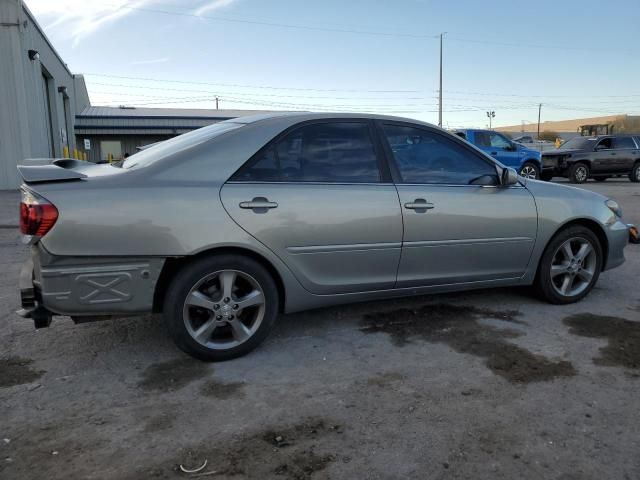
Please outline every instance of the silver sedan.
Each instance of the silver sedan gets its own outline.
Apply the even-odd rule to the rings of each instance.
[[[463,140],[429,124],[387,116],[301,113],[248,117],[218,123],[160,143],[127,158],[122,165],[99,165],[68,159],[19,166],[24,181],[20,228],[33,253],[21,276],[22,316],[33,319],[37,328],[49,325],[53,315],[67,315],[77,322],[149,312],[162,312],[176,344],[191,355],[206,360],[224,360],[248,353],[266,337],[278,314],[349,302],[488,287],[534,284],[542,299],[557,304],[577,302],[591,291],[601,271],[621,265],[628,234],[616,202],[589,191],[521,178]]]

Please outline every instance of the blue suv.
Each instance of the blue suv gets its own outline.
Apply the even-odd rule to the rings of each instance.
[[[490,130],[464,129],[466,130],[455,130],[455,134],[465,139],[474,145],[492,156],[504,165],[516,169],[521,176],[533,179],[540,179],[542,167],[541,158],[541,153],[527,148],[522,145],[511,140],[504,135],[498,132]],[[541,178],[544,180],[550,180],[550,178]]]

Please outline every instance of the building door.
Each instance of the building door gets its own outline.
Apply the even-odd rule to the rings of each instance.
[[[54,158],[55,156],[55,147],[52,109],[50,88],[51,86],[51,78],[43,71],[42,73],[43,101],[45,108],[45,118],[46,134],[48,145],[48,153],[49,157]]]

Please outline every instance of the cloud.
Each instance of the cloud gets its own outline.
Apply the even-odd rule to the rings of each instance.
[[[222,9],[236,2],[238,0],[213,0],[195,9],[193,13],[196,15],[201,16],[209,12]]]
[[[27,0],[27,5],[47,31],[55,29],[62,29],[71,37],[73,47],[77,46],[80,41],[108,25],[116,22],[127,16],[137,14],[153,15],[153,12],[142,12],[138,9],[146,8],[179,13],[188,13],[200,16],[206,13],[224,8],[238,0],[197,0],[189,2],[182,0],[38,0]]]
[[[170,60],[167,56],[162,58],[143,60],[132,61],[128,64],[133,65],[146,65],[164,63],[168,62]]]

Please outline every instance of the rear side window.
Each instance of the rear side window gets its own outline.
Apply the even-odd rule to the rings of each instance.
[[[614,144],[614,148],[619,149],[635,149],[636,147],[632,138],[630,137],[616,137],[615,140]]]
[[[414,127],[391,124],[384,124],[383,129],[390,146],[403,183],[469,185],[482,176],[492,176],[497,182],[497,173],[494,165],[482,159],[467,149],[441,134]]]
[[[332,122],[306,125],[296,129],[277,142],[258,154],[246,164],[232,177],[232,181],[259,181],[354,183],[376,183],[381,179],[377,156],[371,137],[368,122]]]

